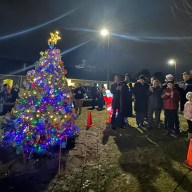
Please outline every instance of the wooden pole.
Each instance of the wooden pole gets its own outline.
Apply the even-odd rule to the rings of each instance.
[[[61,165],[61,147],[62,139],[60,139],[60,143],[59,156],[59,170],[58,174],[60,177]]]
[[[22,152],[24,165],[26,177],[27,177],[27,171],[26,164],[24,151],[23,144],[22,145]]]

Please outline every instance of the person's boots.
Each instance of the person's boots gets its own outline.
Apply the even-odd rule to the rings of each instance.
[[[189,142],[191,138],[192,140],[192,133],[189,133],[188,131],[188,135],[187,139]]]

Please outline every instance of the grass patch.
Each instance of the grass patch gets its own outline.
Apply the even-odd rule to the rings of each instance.
[[[77,141],[76,148],[72,152],[76,152],[76,156],[71,155],[67,163],[70,164],[75,163],[68,170],[63,172],[62,176],[55,182],[55,178],[50,184],[48,191],[52,190],[54,183],[57,183],[53,191],[70,191],[93,192],[97,191],[102,192],[166,192],[174,191],[177,187],[177,192],[187,192],[192,191],[192,172],[189,172],[182,164],[186,157],[189,143],[185,141],[185,136],[180,136],[177,140],[171,137],[163,134],[165,130],[155,128],[148,131],[136,128],[136,123],[135,118],[129,118],[129,122],[131,127],[126,130],[118,129],[115,132],[106,127],[107,114],[106,110],[102,111],[92,110],[92,118],[94,126],[86,130],[85,124],[87,119],[87,108],[83,108],[82,114],[77,118],[76,123],[80,128],[80,135]],[[187,130],[187,124],[185,119],[180,114],[180,124],[182,130]],[[88,151],[86,152],[87,158],[86,162],[84,162],[85,152],[85,146],[88,145]],[[88,133],[88,137],[85,137],[84,133]],[[162,112],[161,120],[163,120],[163,114]]]
[[[177,191],[183,192],[186,191],[191,191],[192,181],[192,173],[190,172],[186,175],[182,183],[179,183],[188,171],[182,164],[186,157],[188,148],[188,144],[185,140],[185,136],[180,136],[177,140],[169,136],[163,135],[164,129],[156,129],[148,131],[138,130],[136,126],[135,118],[130,118],[129,121],[132,127],[126,130],[117,129],[116,133],[106,128],[107,111],[98,111],[94,110],[92,114],[94,126],[90,128],[90,131],[98,134],[99,128],[101,132],[100,141],[100,147],[102,152],[99,158],[99,166],[95,167],[86,167],[83,181],[84,187],[79,188],[79,191],[92,191],[121,192],[132,191],[138,192],[142,191],[153,192],[164,192],[173,191],[177,186]],[[83,131],[85,129],[84,125],[86,122],[86,118],[87,112],[85,107],[83,113],[76,122]],[[187,130],[187,124],[185,119],[180,115],[181,130]],[[74,174],[74,181],[71,177],[71,187],[73,182],[82,176],[79,175],[77,178]],[[163,112],[162,114],[161,120],[163,120]],[[88,184],[86,185],[86,180]]]

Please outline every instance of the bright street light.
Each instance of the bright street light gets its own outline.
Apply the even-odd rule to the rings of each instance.
[[[174,65],[175,71],[175,81],[177,81],[177,77],[176,66],[176,60],[174,59],[170,59],[168,62],[169,65]]]
[[[100,32],[100,33],[102,36],[106,36],[109,35],[109,31],[106,29],[102,29]]]
[[[110,51],[109,40],[109,36],[110,34],[108,30],[104,28],[104,30],[103,28],[100,32],[101,36],[106,37],[107,36],[108,51],[107,58],[108,58],[107,61],[107,87],[109,90],[109,85],[110,73],[109,69],[110,65]]]
[[[168,64],[173,65],[175,65],[176,61],[174,59],[170,59],[168,62]]]

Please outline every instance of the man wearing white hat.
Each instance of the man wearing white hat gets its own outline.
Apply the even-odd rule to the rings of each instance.
[[[165,77],[165,82],[162,86],[162,90],[163,89],[167,88],[167,81],[174,81],[174,76],[171,74],[167,74]]]
[[[166,74],[166,79],[167,81],[171,81],[174,80],[174,76],[172,74],[168,74],[167,76]]]

